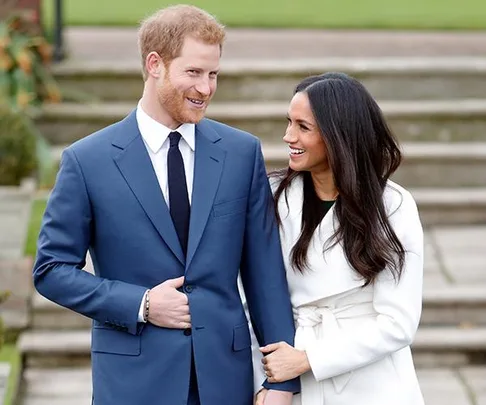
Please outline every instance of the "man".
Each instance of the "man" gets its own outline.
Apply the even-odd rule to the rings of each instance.
[[[144,92],[136,110],[123,120],[81,140],[65,150],[57,180],[46,210],[38,244],[38,255],[34,270],[35,286],[41,294],[58,303],[93,319],[92,340],[93,393],[95,405],[153,404],[249,405],[253,403],[253,385],[249,329],[237,287],[237,277],[240,270],[254,329],[261,345],[281,341],[293,343],[294,327],[277,230],[271,208],[271,197],[259,141],[252,135],[202,117],[216,88],[224,29],[214,18],[198,8],[181,5],[163,9],[142,23],[139,33],[139,45],[143,64]],[[283,384],[264,384],[269,390],[267,403],[284,404],[298,388],[298,380]],[[96,275],[81,271],[88,248],[93,260]]]

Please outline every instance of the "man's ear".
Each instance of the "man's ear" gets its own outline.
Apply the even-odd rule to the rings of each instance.
[[[158,79],[160,77],[164,75],[165,71],[165,67],[163,62],[157,52],[153,51],[146,56],[145,62],[145,66],[147,75]]]

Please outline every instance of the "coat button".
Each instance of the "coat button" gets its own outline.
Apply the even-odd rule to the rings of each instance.
[[[184,291],[187,293],[192,293],[194,288],[192,285],[187,285],[185,286],[184,287]]]
[[[192,332],[192,329],[190,328],[186,328],[188,329],[185,329],[183,333],[184,333],[185,336],[191,336]]]

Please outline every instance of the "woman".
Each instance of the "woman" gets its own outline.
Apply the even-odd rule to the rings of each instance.
[[[278,382],[301,376],[301,394],[293,397],[293,405],[423,405],[423,400],[414,368],[410,347],[418,327],[421,313],[423,266],[423,233],[416,205],[410,193],[388,179],[400,165],[401,156],[397,143],[390,131],[376,102],[359,82],[344,74],[330,73],[306,79],[298,85],[288,110],[288,126],[283,140],[289,145],[289,168],[271,177],[280,230],[282,247],[296,323],[295,348],[284,343],[278,343],[259,349],[267,356],[253,359],[257,380],[264,381],[264,371],[269,382]],[[257,396],[257,404],[264,404],[268,392],[263,388]]]

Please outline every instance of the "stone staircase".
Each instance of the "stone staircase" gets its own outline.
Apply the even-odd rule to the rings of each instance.
[[[282,138],[286,125],[285,113],[295,85],[302,77],[327,71],[344,71],[362,81],[377,99],[392,128],[403,145],[405,161],[393,179],[411,190],[418,202],[423,222],[427,225],[447,224],[452,225],[486,223],[486,86],[486,58],[345,58],[282,60],[234,60],[224,61],[216,95],[208,110],[209,117],[246,130],[261,138],[269,169],[286,165],[287,153]],[[57,148],[57,155],[66,145],[122,118],[134,108],[142,90],[142,83],[138,61],[118,65],[89,62],[63,65],[57,68],[57,77],[63,86],[73,91],[92,93],[98,101],[84,104],[74,103],[47,106],[37,121],[44,134]]]
[[[416,365],[421,368],[436,367],[455,367],[486,363],[486,287],[459,287],[450,286],[443,288],[427,288],[424,293],[424,306],[420,329],[413,347],[414,357]],[[33,301],[32,330],[22,335],[20,346],[26,356],[26,366],[40,368],[90,366],[90,336],[89,327],[91,323],[87,318],[52,303],[37,295]]]
[[[423,222],[426,226],[426,262],[423,315],[413,351],[427,405],[485,405],[486,357],[486,255],[485,249],[486,231],[486,58],[458,57],[382,57],[366,59],[361,56],[352,58],[302,59],[230,59],[224,61],[217,92],[207,116],[249,131],[261,138],[268,169],[283,166],[287,159],[286,149],[281,140],[286,124],[285,113],[294,85],[303,77],[328,71],[344,71],[359,79],[378,100],[393,129],[403,144],[405,160],[394,179],[412,191],[418,203]],[[25,357],[23,405],[74,405],[90,403],[90,320],[58,306],[35,294],[32,299],[31,329],[20,338],[19,345]],[[111,61],[90,61],[86,58],[56,67],[56,74],[63,87],[75,92],[91,94],[96,101],[86,104],[68,103],[46,107],[36,121],[54,146],[57,157],[66,145],[123,117],[135,107],[142,89],[138,60],[131,59],[115,64]]]
[[[15,335],[28,326],[29,320],[29,302],[32,292],[30,280],[32,263],[30,258],[24,258],[24,251],[34,190],[34,185],[25,183],[20,187],[0,187],[0,292],[6,291],[10,292],[8,300],[0,306],[0,314],[9,332]]]

